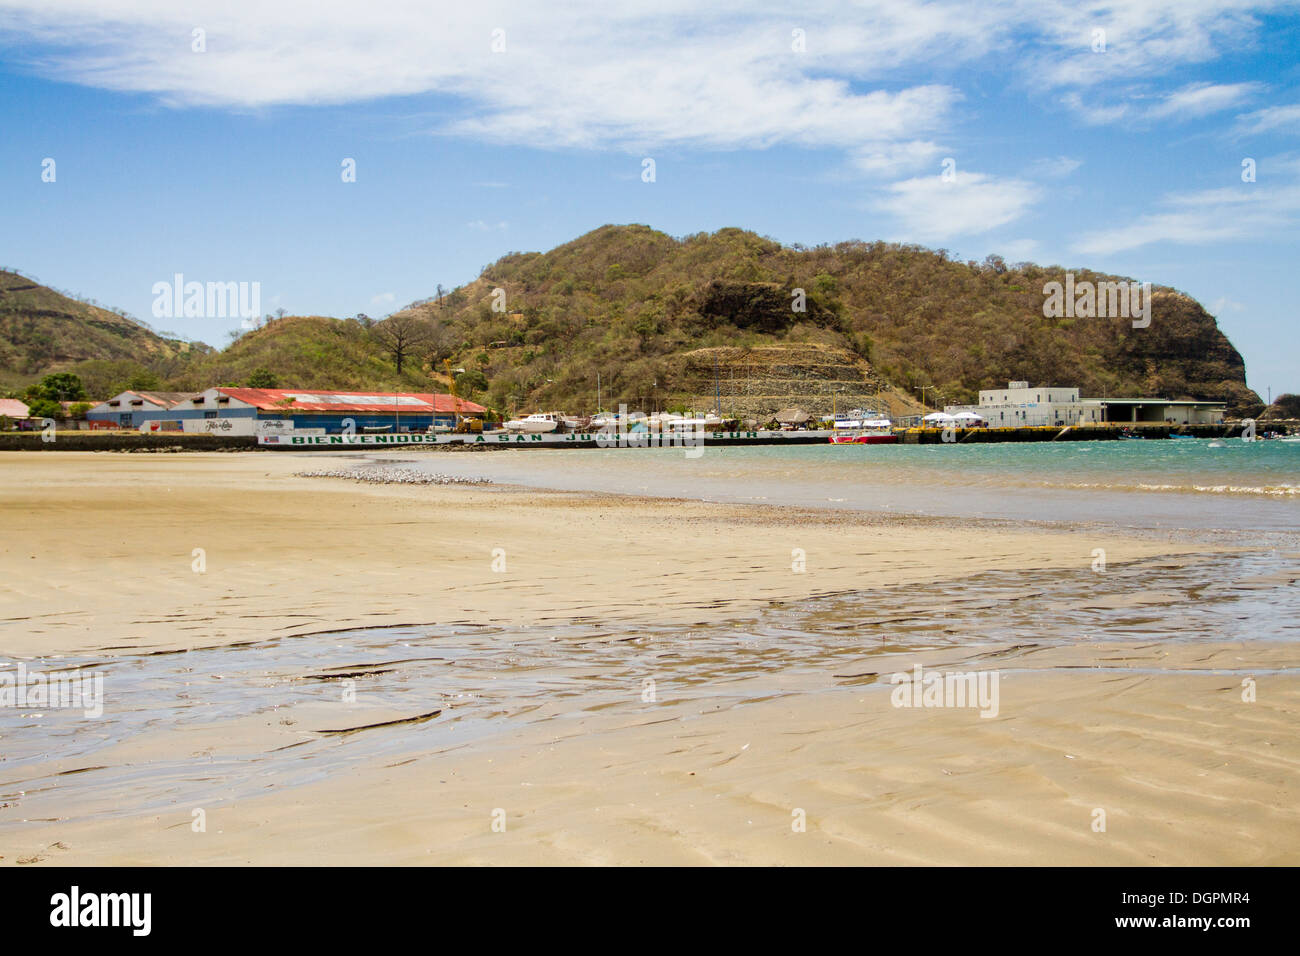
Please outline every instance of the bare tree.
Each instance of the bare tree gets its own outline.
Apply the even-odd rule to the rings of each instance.
[[[429,337],[426,343],[431,362],[435,366],[443,360],[452,356],[455,350],[455,336],[451,328],[445,323],[438,320],[429,324]]]
[[[419,352],[431,343],[432,329],[430,323],[411,314],[402,315],[398,314],[374,325],[372,331],[382,349],[393,357],[397,373],[401,374],[405,360]]]

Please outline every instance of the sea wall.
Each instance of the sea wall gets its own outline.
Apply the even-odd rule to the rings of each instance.
[[[58,431],[52,436],[44,436],[40,431],[30,432],[0,432],[0,451],[90,451],[145,452],[214,451],[254,450],[258,448],[255,437],[173,432],[148,434],[84,431]]]

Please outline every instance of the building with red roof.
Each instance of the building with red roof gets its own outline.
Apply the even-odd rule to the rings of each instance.
[[[479,404],[450,395],[433,393],[352,392],[300,389],[268,389],[215,387],[190,397],[166,410],[165,418],[181,421],[186,431],[214,431],[235,434],[253,434],[258,423],[279,422],[295,429],[323,429],[326,434],[348,431],[425,431],[434,426],[453,426],[463,418],[484,419],[488,410]]]

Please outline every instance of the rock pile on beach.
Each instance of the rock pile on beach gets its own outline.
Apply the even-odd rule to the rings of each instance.
[[[295,473],[297,477],[313,477],[340,478],[358,481],[385,484],[449,485],[453,484],[470,485],[478,485],[491,483],[489,479],[479,477],[450,475],[386,465],[355,468],[338,468],[299,472]]]

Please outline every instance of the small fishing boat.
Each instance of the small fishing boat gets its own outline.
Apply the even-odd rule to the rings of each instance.
[[[504,428],[509,432],[531,434],[546,433],[555,431],[563,421],[563,416],[559,413],[539,413],[529,414],[521,419],[515,419],[505,422]]]
[[[886,419],[865,419],[858,422],[856,428],[846,428],[840,433],[829,435],[829,443],[838,445],[845,444],[892,444],[898,442],[898,436],[893,433],[891,420]],[[839,428],[839,421],[835,426]]]

